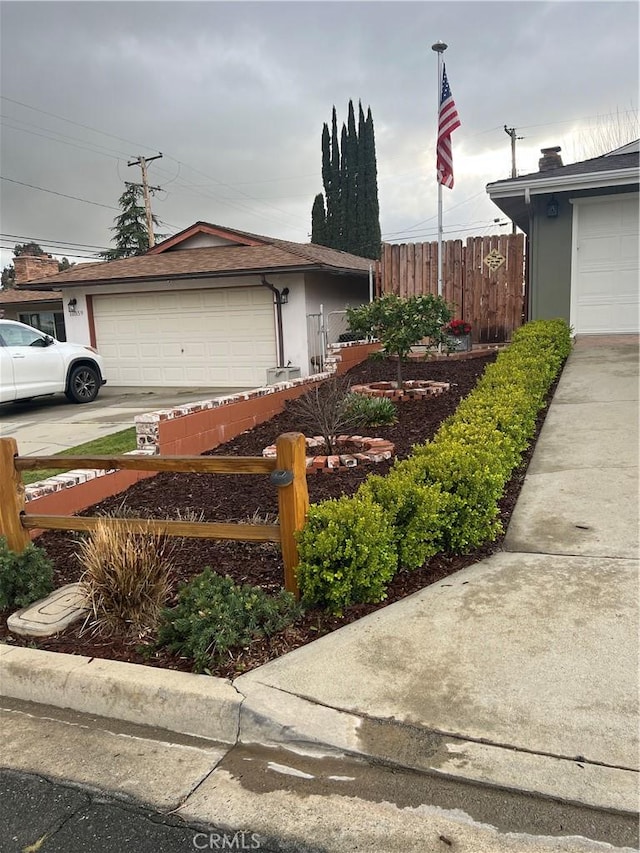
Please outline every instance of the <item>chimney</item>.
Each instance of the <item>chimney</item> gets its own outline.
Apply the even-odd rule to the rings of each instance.
[[[542,156],[539,161],[539,172],[550,171],[563,166],[562,159],[560,155],[561,147],[558,146],[541,149]]]
[[[29,255],[22,255],[14,257],[13,262],[15,273],[15,281],[17,285],[31,281],[51,276],[58,273],[58,261],[50,255],[44,254],[39,256]]]

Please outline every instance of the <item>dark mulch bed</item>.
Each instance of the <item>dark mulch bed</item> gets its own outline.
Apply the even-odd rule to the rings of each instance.
[[[264,475],[214,475],[161,473],[130,488],[122,495],[106,500],[81,514],[88,515],[116,510],[124,502],[141,517],[168,517],[190,510],[204,513],[204,520],[249,521],[255,515],[277,514],[277,492]],[[352,606],[339,618],[317,609],[307,611],[297,623],[270,639],[257,640],[248,647],[237,651],[211,674],[230,677],[262,664],[439,580],[501,549],[501,538],[464,556],[435,555],[420,570],[399,572],[390,584],[386,601],[381,604]],[[412,445],[432,438],[443,419],[454,412],[460,400],[471,391],[487,365],[495,360],[495,352],[477,359],[411,363],[404,370],[405,379],[429,379],[451,382],[451,391],[424,401],[410,401],[397,404],[398,419],[394,425],[370,429],[370,434],[393,441],[399,459],[410,454]],[[278,547],[270,543],[243,543],[185,539],[179,555],[174,591],[209,564],[219,573],[231,575],[235,582],[255,584],[274,592],[282,587],[283,569]],[[55,651],[139,663],[186,671],[191,669],[190,661],[162,649],[154,651],[151,640],[93,637],[76,626],[55,637],[40,640],[21,638],[7,631],[5,613],[0,615],[0,640]],[[289,406],[282,414],[207,453],[225,455],[258,456],[280,433],[300,430]],[[370,473],[387,474],[392,462],[382,462],[307,477],[311,503],[346,494],[352,494]],[[55,586],[79,580],[81,572],[73,534],[54,531],[45,533],[37,541],[55,565]],[[395,380],[396,363],[368,359],[349,373],[353,383]],[[535,439],[507,486],[499,507],[504,529],[516,502],[535,443]],[[544,419],[546,408],[539,416],[536,437]]]

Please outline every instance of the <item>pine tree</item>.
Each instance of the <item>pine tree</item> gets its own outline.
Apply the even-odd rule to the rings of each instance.
[[[327,237],[327,222],[323,194],[320,193],[315,197],[312,209],[312,227],[311,240],[313,244],[328,246]]]
[[[335,105],[332,111],[331,132],[325,122],[322,133],[322,176],[325,195],[319,194],[314,200],[312,211],[312,238],[315,243],[325,239],[321,244],[365,257],[378,258],[380,253],[380,233],[375,144],[372,115],[369,107],[366,119],[360,102],[357,128],[352,100],[349,100],[347,125],[343,124],[339,140]]]
[[[122,211],[114,220],[115,224],[111,229],[115,234],[115,248],[99,254],[104,260],[112,260],[141,255],[149,249],[149,238],[143,196],[142,186],[134,183],[125,182],[126,189],[119,198],[118,203]],[[156,217],[152,216],[154,227],[159,224]],[[159,239],[165,235],[157,235]]]

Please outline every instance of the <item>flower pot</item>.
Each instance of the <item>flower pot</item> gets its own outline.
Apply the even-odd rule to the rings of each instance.
[[[471,333],[465,335],[455,336],[451,335],[447,336],[447,348],[454,352],[459,352],[470,351],[472,347]]]

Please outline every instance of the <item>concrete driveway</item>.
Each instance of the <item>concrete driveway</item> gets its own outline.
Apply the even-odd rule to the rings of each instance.
[[[101,389],[99,396],[94,402],[80,405],[69,403],[63,395],[56,395],[0,406],[0,437],[15,437],[21,455],[50,455],[95,439],[133,426],[136,415],[204,399],[211,399],[247,389],[243,388],[219,388],[205,387],[183,388],[131,388],[107,386]]]

